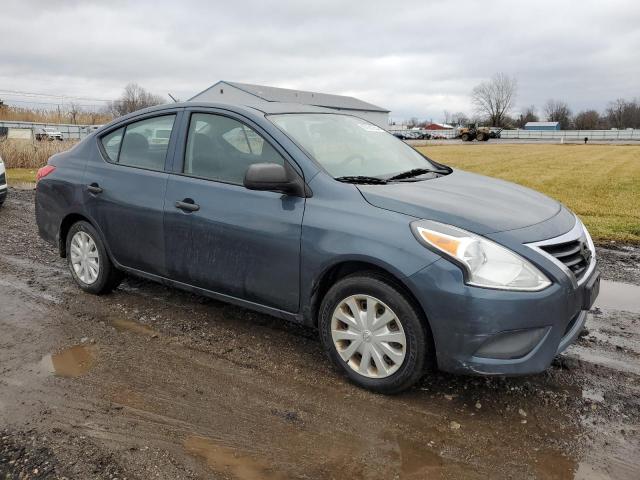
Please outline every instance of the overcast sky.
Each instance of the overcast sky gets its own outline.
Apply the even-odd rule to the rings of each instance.
[[[202,1],[52,1],[4,0],[0,8],[0,92],[10,90],[103,99],[117,98],[126,82],[134,81],[157,94],[172,93],[184,100],[221,79],[350,95],[390,109],[395,119],[412,117],[440,120],[445,110],[473,113],[469,95],[473,86],[499,71],[518,77],[517,107],[536,104],[539,114],[546,100],[552,97],[566,100],[574,111],[590,107],[601,110],[616,97],[640,97],[640,4],[639,0],[575,1],[439,1],[399,2],[383,1],[283,0],[272,2],[247,0],[218,2]],[[0,93],[4,99],[26,101],[25,97]],[[33,102],[58,102],[44,97],[32,97]],[[96,100],[79,101],[88,105]]]

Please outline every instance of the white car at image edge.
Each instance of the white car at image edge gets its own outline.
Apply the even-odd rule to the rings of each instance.
[[[6,173],[4,164],[1,157],[0,158],[0,206],[3,204],[6,198],[7,194],[7,190]]]

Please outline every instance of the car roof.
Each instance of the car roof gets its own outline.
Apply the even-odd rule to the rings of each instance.
[[[342,112],[332,109],[295,103],[265,102],[244,105],[213,102],[195,101],[186,101],[159,105],[139,110],[115,119],[97,130],[98,133],[107,129],[114,125],[119,124],[133,118],[150,113],[160,113],[178,108],[215,108],[232,111],[240,114],[244,113],[250,116],[258,114],[267,115],[272,114],[301,113],[350,114],[347,112]]]
[[[188,108],[199,107],[208,108],[217,108],[240,112],[245,111],[258,111],[266,114],[287,113],[337,113],[336,110],[320,107],[295,103],[265,102],[261,102],[253,104],[233,104],[213,102],[193,101],[187,101],[160,105],[137,111],[120,118],[126,118],[130,116],[136,116],[145,113],[150,112],[167,110],[177,108]]]

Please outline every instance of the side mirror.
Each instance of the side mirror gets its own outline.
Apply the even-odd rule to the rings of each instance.
[[[247,170],[243,181],[245,188],[252,190],[265,191],[276,191],[291,195],[303,197],[309,196],[306,191],[304,182],[296,173],[282,165],[274,163],[257,163],[249,166]]]

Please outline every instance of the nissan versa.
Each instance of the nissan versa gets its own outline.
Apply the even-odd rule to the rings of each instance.
[[[58,248],[80,288],[99,295],[115,288],[126,272],[318,328],[322,343],[334,364],[358,385],[380,392],[395,393],[412,386],[431,365],[448,372],[490,375],[519,375],[540,372],[578,337],[600,288],[594,246],[586,228],[570,210],[546,196],[514,184],[449,168],[429,159],[380,128],[360,118],[317,107],[272,103],[252,107],[192,102],[154,107],[122,117],[94,132],[68,152],[54,155],[38,173],[36,214],[40,235]]]

